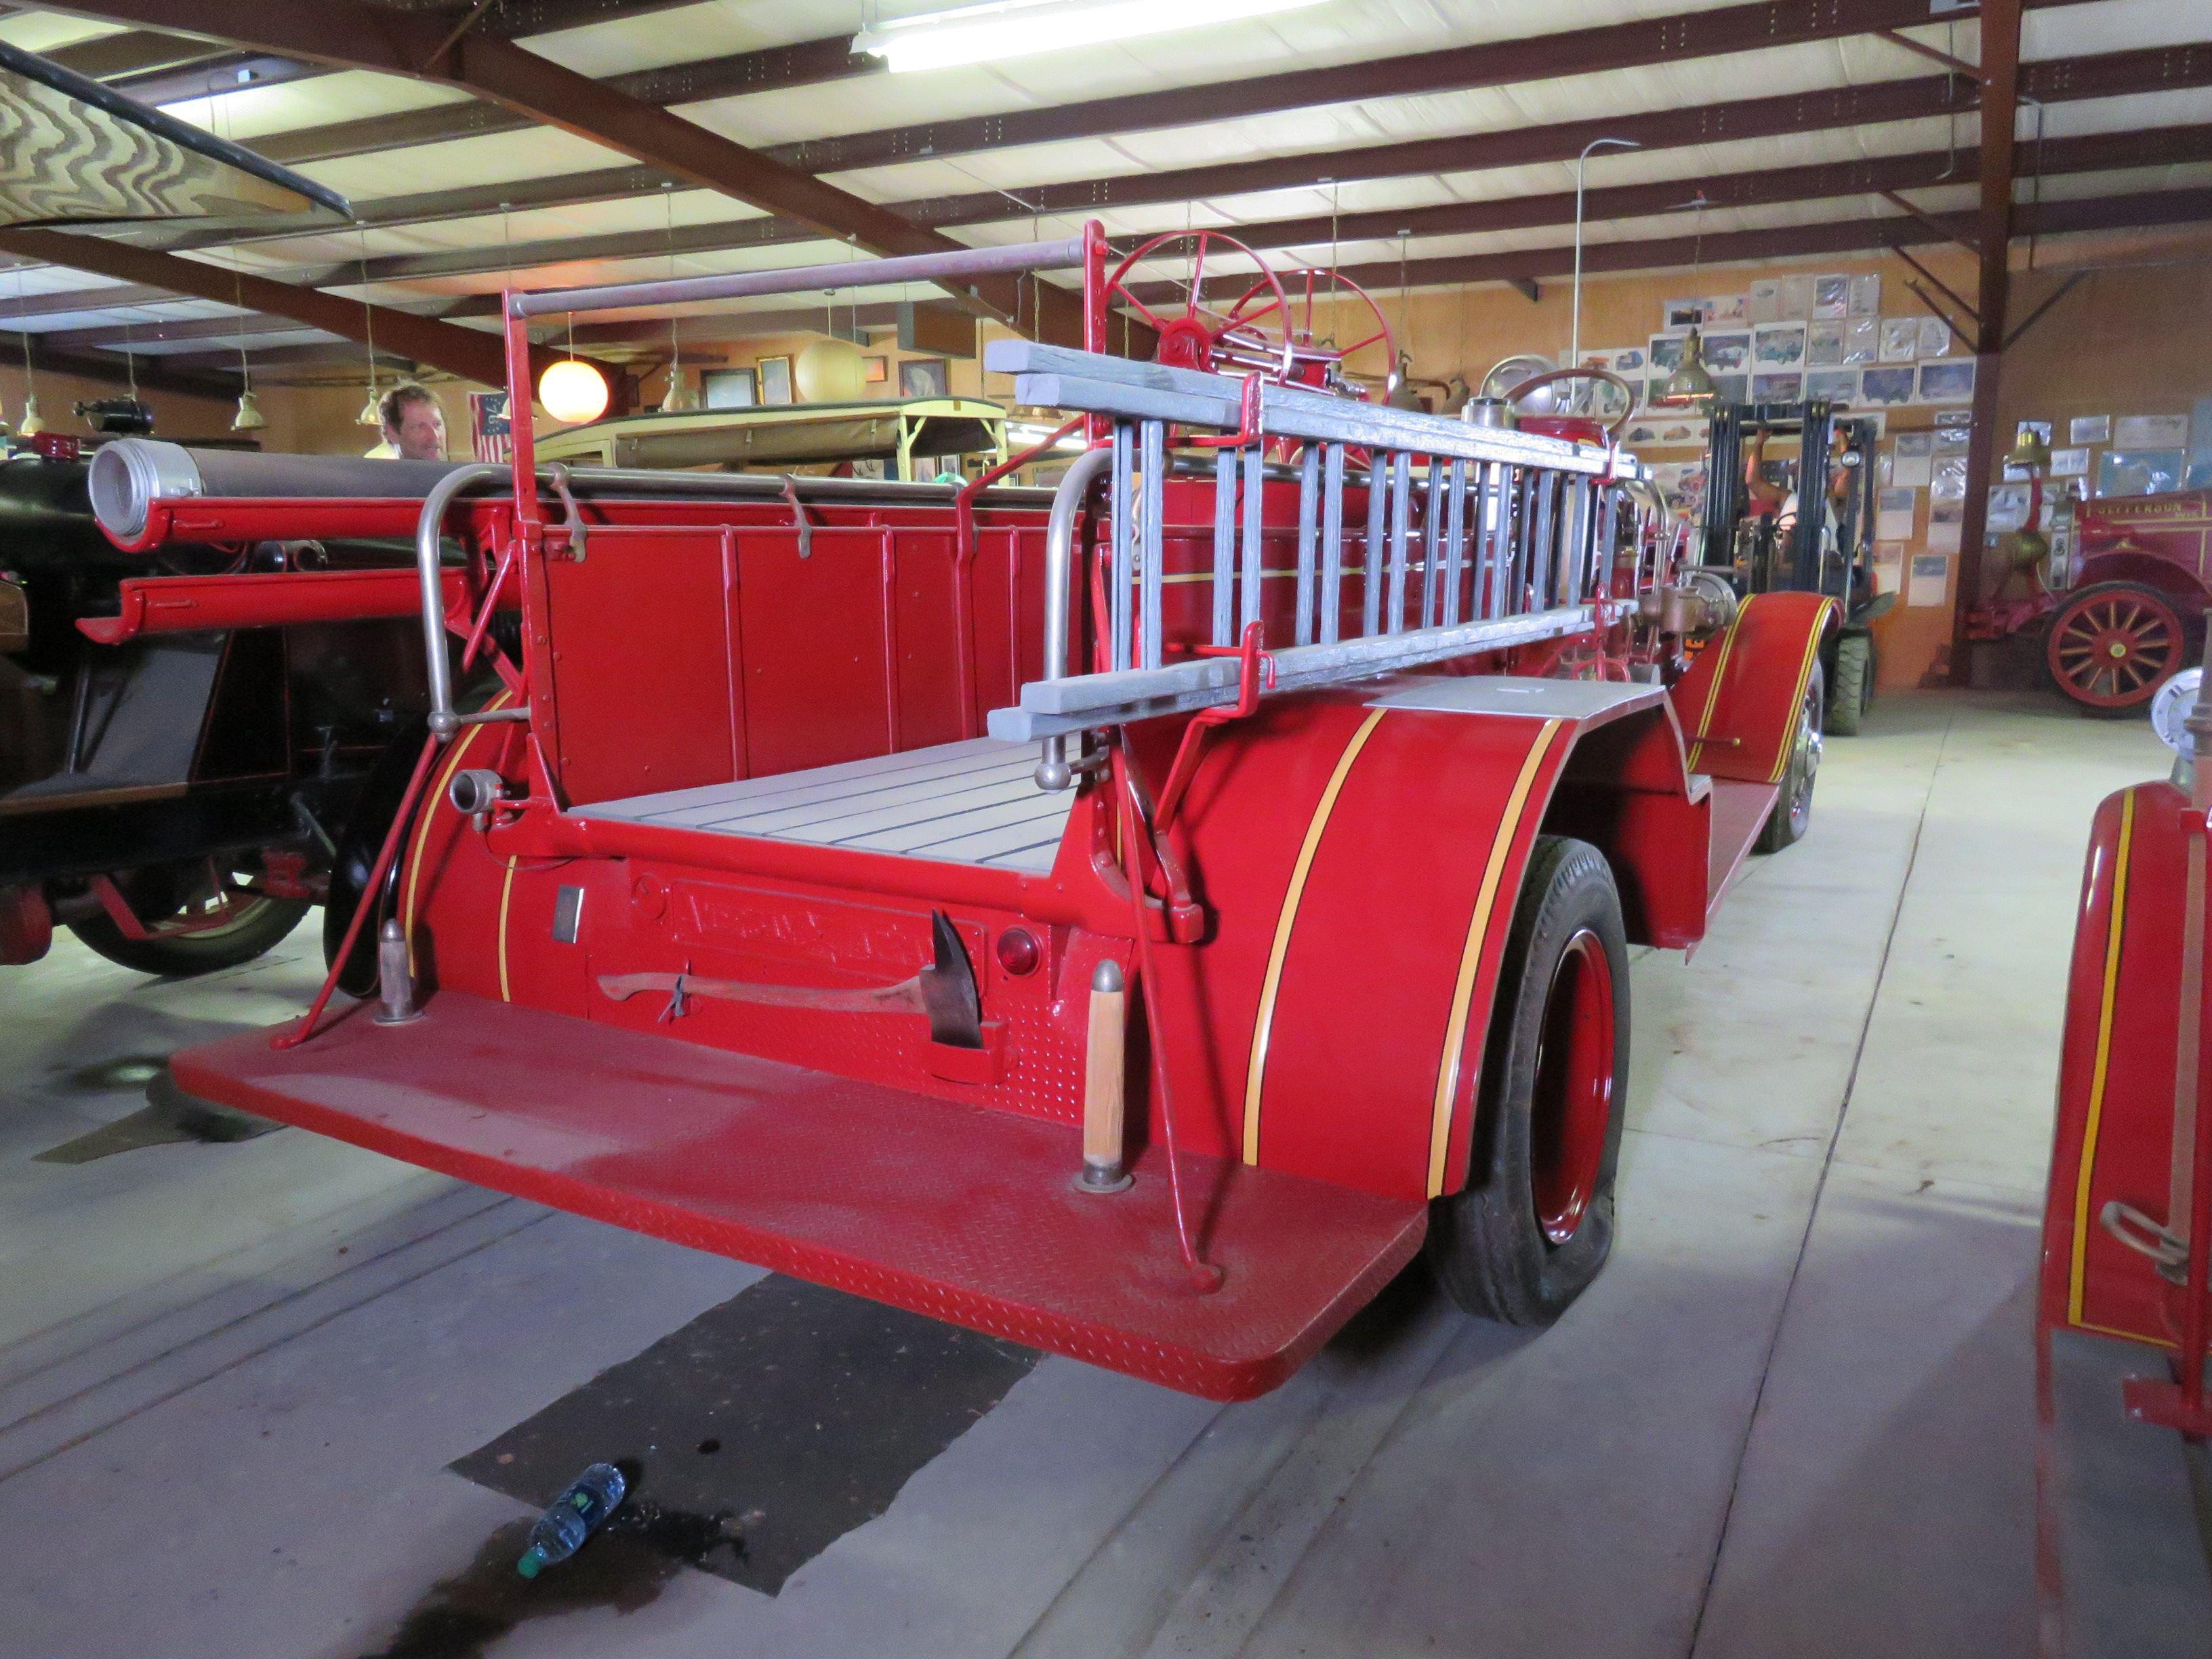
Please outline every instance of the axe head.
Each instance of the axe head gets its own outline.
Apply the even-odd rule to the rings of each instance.
[[[933,964],[921,969],[918,976],[920,992],[934,1042],[953,1047],[973,1049],[982,1048],[980,997],[972,967],[956,929],[942,909],[932,912],[934,957]]]

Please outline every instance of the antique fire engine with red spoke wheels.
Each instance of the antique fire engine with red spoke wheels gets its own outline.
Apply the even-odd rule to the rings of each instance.
[[[1052,490],[541,468],[524,429],[512,467],[455,467],[413,504],[427,635],[497,673],[496,696],[459,708],[434,651],[431,722],[349,927],[377,955],[379,997],[179,1054],[184,1089],[517,1194],[1212,1396],[1240,1399],[1278,1385],[1424,1246],[1468,1308],[1525,1323],[1556,1317],[1607,1260],[1627,1054],[1628,945],[1690,946],[1785,796],[1803,698],[1832,607],[1810,594],[1717,599],[1673,568],[1641,465],[1612,447],[1376,405],[1316,387],[1242,319],[1145,312],[1163,361],[1107,356],[1109,300],[1124,293],[1096,226],[1081,240],[882,262],[880,281],[1083,267],[1086,349],[997,341],[985,362],[1093,439]],[[517,395],[532,319],[823,285],[822,268],[507,296]],[[1594,639],[1614,641],[1626,678],[1563,678],[1549,671]],[[519,657],[491,642],[490,610],[510,580],[522,603]],[[382,521],[400,505],[332,490],[315,509]],[[481,574],[449,596],[432,582],[449,544]],[[256,504],[198,498],[194,514],[219,520]]]
[[[2045,644],[2046,665],[2061,689],[2087,711],[2120,715],[2142,708],[2185,660],[2185,629],[2175,606],[2159,591],[2138,583],[2115,581],[2095,584],[2069,595],[2053,613]]]
[[[2154,495],[2062,502],[2054,532],[2015,538],[2015,566],[2000,589],[1966,617],[1968,636],[1989,642],[2026,633],[2049,619],[2042,650],[2054,686],[2087,714],[2116,716],[2142,709],[2188,658],[2212,596],[2212,490],[2197,489]],[[2043,476],[2032,472],[2031,523],[2039,522]],[[2024,576],[2028,592],[2009,598],[2005,589]]]

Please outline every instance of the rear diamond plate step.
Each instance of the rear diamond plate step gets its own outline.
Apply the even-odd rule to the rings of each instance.
[[[1232,1163],[1187,1157],[1182,1170],[1206,1254],[1227,1276],[1212,1295],[1192,1289],[1180,1264],[1162,1154],[1151,1149],[1137,1162],[1135,1186],[1111,1198],[1078,1194],[1068,1183],[1080,1160],[1077,1129],[447,991],[432,997],[416,1024],[379,1028],[359,1011],[296,1049],[272,1050],[264,1032],[249,1032],[176,1054],[172,1074],[189,1094],[307,1128],[518,1196],[765,1267],[1214,1399],[1246,1399],[1279,1385],[1413,1256],[1425,1231],[1425,1206]]]

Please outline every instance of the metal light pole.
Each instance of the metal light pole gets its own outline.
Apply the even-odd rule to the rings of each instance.
[[[1564,367],[1573,368],[1579,366],[1579,314],[1583,258],[1584,166],[1590,155],[1600,149],[1639,149],[1644,147],[1638,142],[1613,137],[1600,137],[1590,142],[1580,153],[1576,162],[1576,195],[1570,355]]]

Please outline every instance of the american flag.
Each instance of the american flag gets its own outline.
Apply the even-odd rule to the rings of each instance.
[[[503,392],[470,393],[472,449],[479,462],[507,463],[513,454],[508,392]]]

